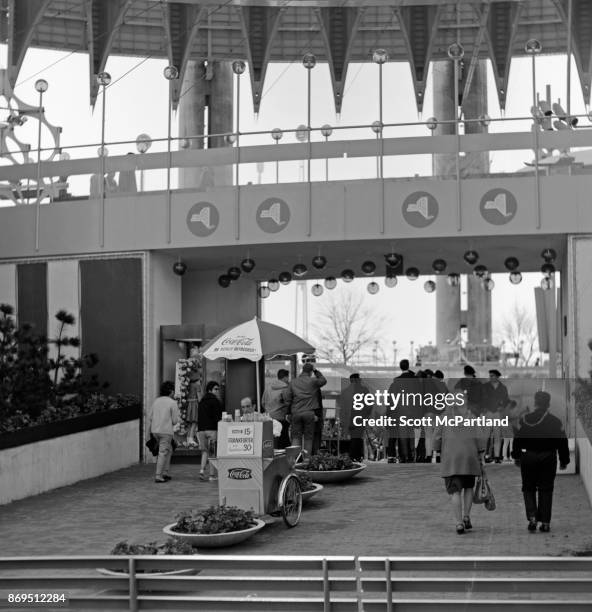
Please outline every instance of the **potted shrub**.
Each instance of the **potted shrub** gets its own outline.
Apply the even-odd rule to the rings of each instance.
[[[142,544],[130,543],[126,540],[117,543],[111,551],[111,555],[141,556],[152,555],[194,555],[195,552],[189,543],[179,540],[170,537],[164,544],[159,545],[155,542],[150,542],[146,544]],[[180,575],[195,574],[198,570],[187,568],[176,570],[160,570],[156,569],[150,572],[145,572],[139,569],[136,573],[141,573],[163,575]],[[96,568],[101,574],[112,576],[130,576],[125,570],[112,570],[104,568]]]
[[[237,507],[220,505],[222,506],[211,506],[203,511],[195,509],[179,513],[176,517],[176,522],[162,528],[165,534],[183,540],[196,547],[220,547],[233,545],[245,540],[265,526],[265,522],[255,517],[253,511],[246,511]]]
[[[300,483],[301,489],[301,493],[303,502],[308,500],[319,492],[323,490],[323,485],[316,483],[314,483],[308,474],[302,472],[297,474],[297,477]]]
[[[349,455],[343,455],[335,456],[327,454],[318,454],[311,457],[307,462],[295,465],[294,467],[297,474],[305,473],[311,478],[313,482],[322,483],[329,483],[346,481],[359,473],[367,467],[363,464],[352,461]]]

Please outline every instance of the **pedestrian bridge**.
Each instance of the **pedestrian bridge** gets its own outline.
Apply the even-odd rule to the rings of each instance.
[[[458,239],[467,244],[477,237],[488,248],[504,253],[511,244],[525,269],[538,269],[541,248],[556,247],[560,256],[565,235],[592,231],[592,209],[589,204],[592,179],[588,165],[577,161],[577,150],[592,147],[592,129],[457,135],[404,136],[321,141],[319,132],[308,142],[268,145],[247,143],[262,134],[241,135],[241,146],[204,150],[189,149],[139,154],[117,154],[0,167],[0,191],[7,205],[0,209],[0,257],[25,257],[135,250],[173,250],[180,254],[201,247],[200,268],[214,267],[220,248],[244,251],[245,245],[281,244],[296,252],[306,244],[332,244],[340,254],[357,251],[370,241],[396,242],[420,257],[423,250],[414,249],[415,238],[433,239],[437,249],[458,252]],[[100,187],[89,193],[92,176],[137,173],[153,176],[150,190],[123,192]],[[522,172],[472,173],[472,160],[482,157],[513,156],[533,164]],[[196,169],[200,178],[195,188],[176,189],[176,173]],[[253,184],[258,163],[277,170],[266,175],[272,182]],[[432,176],[430,166],[433,155],[444,161],[446,175]],[[563,151],[557,158],[533,160],[532,150]],[[490,271],[503,271],[502,258],[491,257]],[[130,149],[132,143],[106,143],[111,151]],[[301,167],[300,181],[293,176],[295,166]],[[177,144],[160,141],[160,145],[176,149]]]

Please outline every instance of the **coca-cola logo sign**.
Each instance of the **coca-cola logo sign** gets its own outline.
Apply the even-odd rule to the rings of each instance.
[[[246,480],[252,478],[252,473],[251,469],[245,468],[232,468],[228,470],[228,478],[238,480]]]

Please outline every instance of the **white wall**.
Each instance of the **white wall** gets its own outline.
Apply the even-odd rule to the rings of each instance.
[[[138,420],[133,420],[83,432],[42,441],[0,451],[0,505],[94,477],[138,463]]]
[[[578,429],[576,441],[578,456],[579,470],[580,476],[586,490],[591,506],[592,504],[592,444],[587,437],[581,425],[578,420],[577,425]]]
[[[16,313],[16,293],[17,289],[16,272],[16,265],[11,263],[6,264],[0,264],[0,303],[8,304],[14,307]]]
[[[161,381],[160,344],[160,326],[181,324],[181,298],[182,284],[181,277],[175,275],[172,268],[177,259],[169,255],[152,252],[148,254],[146,263],[148,276],[147,281],[146,318],[148,334],[147,340],[145,374],[146,379],[145,400],[145,411],[149,410],[151,405],[158,393],[158,388]]]

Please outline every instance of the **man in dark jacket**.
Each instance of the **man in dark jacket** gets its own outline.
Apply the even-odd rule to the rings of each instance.
[[[315,423],[318,418],[315,413],[319,408],[319,391],[327,382],[326,378],[316,369],[312,363],[305,363],[299,376],[292,380],[285,392],[284,399],[287,406],[287,416],[291,424],[291,437],[292,445],[301,445],[308,454],[312,454],[313,439],[315,428]]]
[[[198,421],[197,425],[199,445],[201,453],[201,464],[199,478],[205,481],[216,481],[215,468],[208,460],[210,452],[214,455],[217,438],[217,426],[222,417],[223,408],[220,398],[220,385],[215,381],[209,381],[206,386],[206,392],[202,398],[198,405]],[[209,480],[205,473],[205,467],[209,462]]]
[[[469,365],[465,365],[463,370],[464,372],[464,377],[458,380],[454,388],[466,392],[467,405],[470,412],[476,416],[480,416],[483,410],[482,405],[482,385],[480,380],[476,378],[476,373],[474,368]]]
[[[279,369],[277,373],[277,379],[267,386],[262,397],[262,407],[269,416],[281,423],[282,429],[280,437],[274,439],[275,448],[283,449],[290,445],[289,430],[289,424],[286,418],[287,412],[287,408],[284,401],[284,397],[289,385],[289,371],[285,369]]]
[[[570,463],[568,443],[561,421],[549,412],[550,394],[539,390],[534,397],[535,409],[524,417],[514,440],[514,457],[520,460],[522,488],[529,531],[536,532],[537,522],[541,522],[540,531],[545,532],[550,531],[553,492],[556,473],[558,454],[561,471]]]
[[[399,461],[403,463],[408,462],[413,462],[415,453],[415,437],[414,428],[406,425],[404,426],[399,425],[395,428],[390,428],[387,450],[388,461],[390,462],[395,460],[396,451],[395,447],[398,438]],[[390,398],[394,395],[412,393],[419,391],[419,386],[416,384],[415,373],[409,369],[409,361],[405,358],[398,363],[402,373],[394,379],[388,390]],[[416,411],[414,406],[410,406],[405,403],[401,402],[394,412],[388,416],[393,416],[397,419],[401,416],[410,417],[416,417]]]
[[[353,410],[354,395],[359,394],[364,395],[370,392],[368,388],[364,385],[358,373],[354,373],[349,376],[350,384],[341,393],[338,400],[338,404],[340,411],[339,415],[344,434],[350,434],[349,446],[346,442],[345,446],[352,460],[357,461],[362,461],[364,457],[364,443],[365,427],[361,425],[355,425],[353,421],[354,417],[369,418],[371,411],[371,407],[364,405],[361,410]]]

